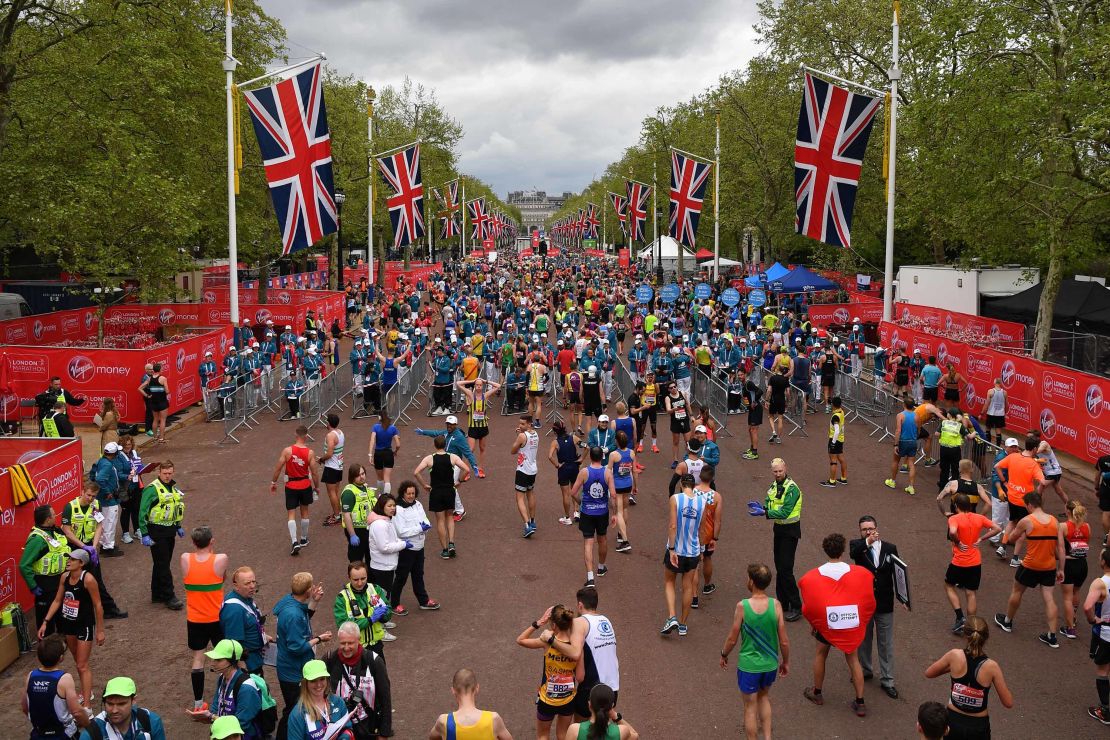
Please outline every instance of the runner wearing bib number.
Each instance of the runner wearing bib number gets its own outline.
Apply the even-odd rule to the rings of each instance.
[[[664,399],[665,411],[671,416],[670,427],[672,435],[672,470],[677,467],[679,459],[680,439],[685,447],[690,431],[690,408],[688,399],[679,389],[676,385],[671,385],[668,394]]]
[[[516,501],[518,510],[524,522],[523,538],[529,538],[536,532],[536,524],[535,520],[536,508],[534,489],[537,473],[536,455],[539,443],[539,434],[533,430],[533,418],[529,415],[524,415],[518,420],[517,437],[510,452],[517,457],[515,480]]]
[[[601,447],[594,446],[590,448],[590,465],[581,470],[571,490],[571,496],[580,502],[580,513],[579,526],[584,538],[584,556],[587,574],[586,588],[595,588],[593,565],[593,546],[596,539],[598,556],[598,577],[603,576],[608,572],[605,563],[607,552],[607,531],[610,521],[609,495],[615,490],[613,470],[604,461],[604,452]]]
[[[479,378],[474,380],[459,380],[456,384],[466,401],[468,412],[468,434],[471,448],[475,453],[478,460],[477,478],[485,478],[484,465],[486,446],[486,439],[489,434],[489,412],[488,395],[498,392],[502,386],[495,382],[486,382]]]
[[[525,648],[544,650],[544,663],[536,699],[536,733],[539,738],[549,737],[553,720],[556,726],[556,738],[564,737],[572,719],[577,686],[575,675],[578,661],[568,657],[553,646],[558,642],[567,646],[571,642],[575,613],[560,605],[556,605],[525,629],[517,638],[517,644]],[[537,630],[542,630],[535,636]]]
[[[616,432],[617,449],[610,453],[608,461],[613,479],[613,493],[615,493],[617,538],[616,551],[623,553],[632,551],[628,536],[629,507],[632,495],[636,489],[638,474],[635,454],[629,446],[629,437],[623,429]]]
[[[93,640],[102,646],[105,639],[103,623],[103,611],[95,578],[86,569],[90,560],[88,552],[82,549],[76,549],[69,553],[66,563],[66,573],[60,581],[54,598],[38,631],[39,640],[45,639],[48,624],[57,615],[57,631],[65,636],[67,647],[73,654],[81,684],[80,695],[86,704],[91,699],[94,685],[92,673],[89,663]]]
[[[332,510],[332,514],[328,515],[322,525],[326,527],[334,526],[341,523],[339,494],[343,476],[344,462],[343,458],[345,438],[344,432],[339,429],[340,420],[337,414],[327,414],[328,429],[325,439],[325,453],[318,459],[322,466],[321,481],[325,484]]]

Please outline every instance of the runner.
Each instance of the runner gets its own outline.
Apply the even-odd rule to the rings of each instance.
[[[1062,483],[1063,470],[1052,447],[1047,440],[1043,439],[1042,432],[1038,429],[1029,431],[1029,436],[1033,437],[1038,443],[1035,453],[1035,457],[1041,465],[1045,480],[1042,489],[1042,495],[1045,488],[1051,487],[1066,507],[1070,503],[1063,488]]]
[[[401,444],[399,431],[387,411],[383,409],[379,415],[379,420],[371,429],[369,446],[370,460],[374,468],[377,482],[376,491],[382,493],[391,493],[391,476]]]
[[[325,437],[325,453],[316,460],[322,465],[321,481],[325,484],[332,510],[332,514],[328,515],[323,522],[323,526],[328,527],[341,523],[339,495],[339,490],[344,471],[343,452],[345,437],[344,432],[339,429],[340,421],[338,415],[332,413],[327,415],[328,430]]]
[[[688,440],[690,429],[690,407],[688,397],[681,392],[677,384],[671,384],[668,393],[664,398],[664,410],[670,417],[670,429],[672,436],[672,458],[671,470],[677,468],[679,460],[680,439],[685,444]]]
[[[586,419],[587,429],[587,436],[593,434],[596,423],[600,421],[600,417],[605,416],[604,411],[605,406],[602,395],[601,378],[596,365],[591,364],[586,368],[586,372],[582,379],[582,389],[583,413]]]
[[[705,499],[706,505],[700,528],[699,537],[702,546],[701,571],[703,584],[700,595],[710,595],[718,589],[713,581],[713,564],[712,559],[718,545],[723,519],[723,502],[720,492],[713,489],[714,473],[710,466],[704,465],[698,475],[699,481],[695,488],[695,493]],[[696,593],[691,604],[692,608],[699,608],[699,597]]]
[[[1014,706],[1013,697],[1006,683],[1000,666],[983,651],[989,635],[987,622],[978,616],[969,616],[962,633],[968,641],[966,647],[952,649],[927,668],[925,674],[926,678],[936,678],[950,673],[951,686],[948,703],[949,738],[957,739],[991,738],[988,706],[990,689],[994,689],[1003,707],[1009,709]]]
[[[665,577],[665,598],[668,610],[668,617],[661,631],[662,635],[669,635],[677,629],[679,636],[686,636],[688,631],[687,622],[697,583],[697,568],[702,549],[699,537],[700,528],[707,500],[694,492],[695,478],[687,473],[681,480],[681,492],[670,498],[669,503],[667,548],[664,555]],[[676,578],[680,573],[682,577],[680,585],[682,602],[681,622],[676,619],[675,599]]]
[[[759,456],[758,449],[758,433],[763,421],[764,404],[763,399],[764,394],[762,389],[747,376],[742,369],[737,375],[743,383],[745,398],[748,408],[748,428],[750,444],[749,448],[743,453],[742,458],[749,460],[757,460]]]
[[[414,471],[415,480],[429,492],[429,510],[435,515],[437,535],[441,545],[441,559],[456,558],[454,535],[456,520],[450,515],[457,496],[456,486],[469,480],[471,470],[468,464],[458,455],[446,452],[447,440],[444,435],[434,437],[435,452],[423,458]],[[430,481],[426,483],[421,475],[424,470],[429,470]]]
[[[531,415],[522,415],[518,422],[517,435],[510,452],[517,457],[515,479],[516,505],[524,523],[523,537],[527,539],[536,533],[536,504],[534,489],[538,469],[536,459],[539,442],[539,434],[533,430],[534,425]]]
[[[1014,528],[1013,533],[1002,536],[1004,543],[1009,536],[1019,541],[1023,536],[1029,539],[1024,558],[1018,568],[1006,612],[995,614],[995,621],[1007,634],[1013,631],[1013,620],[1026,589],[1040,587],[1045,606],[1048,631],[1037,636],[1039,640],[1054,649],[1060,647],[1055,633],[1058,625],[1058,610],[1054,597],[1055,585],[1064,580],[1064,537],[1055,518],[1041,509],[1041,497],[1039,493],[1033,492],[1025,495],[1024,503],[1030,514],[1021,519]]]
[[[617,527],[617,541],[615,550],[622,553],[631,552],[631,546],[628,536],[628,524],[630,500],[638,486],[638,474],[635,454],[630,447],[628,434],[623,430],[617,430],[616,435],[616,448],[606,457],[613,479],[616,507],[615,523]]]
[[[1015,535],[1015,528],[1020,521],[1027,517],[1029,512],[1025,500],[1029,494],[1035,492],[1039,494],[1043,487],[1045,478],[1041,467],[1034,457],[1037,442],[1031,437],[1026,437],[1024,451],[1019,453],[1015,450],[1019,444],[1015,438],[1009,438],[1006,443],[1007,451],[1012,450],[1005,458],[994,465],[994,470],[1006,475],[1006,492],[1009,515],[1009,522],[1006,526],[1002,542],[995,553],[1002,559],[1006,559],[1006,543],[1013,543],[1014,547],[1013,556],[1010,562],[1011,567],[1017,567],[1021,564],[1020,553],[1021,538]]]
[[[500,390],[501,385],[494,382],[487,383],[479,378],[470,381],[462,380],[455,382],[466,401],[468,413],[468,434],[472,451],[476,451],[478,461],[477,478],[485,478],[484,465],[486,442],[489,433],[488,402],[487,396]]]
[[[616,522],[616,516],[610,516],[610,494],[615,490],[614,475],[609,466],[603,461],[604,455],[602,448],[595,446],[589,448],[590,464],[580,471],[571,489],[571,496],[579,503],[580,515],[579,527],[584,537],[584,557],[587,574],[585,588],[595,588],[593,548],[595,540],[597,545],[598,561],[597,576],[601,577],[607,574],[606,558],[608,549],[606,533],[609,525]]]
[[[568,410],[572,428],[580,435],[585,434],[582,427],[583,415],[583,375],[575,366],[568,366],[568,370],[564,375],[564,391],[566,395],[565,406]],[[573,350],[563,350],[560,354],[568,351],[573,357]]]
[[[439,715],[429,734],[429,740],[512,740],[512,736],[500,715],[496,712],[476,709],[476,700],[480,688],[476,675],[472,670],[464,668],[456,671],[452,679],[451,690],[456,702],[456,711]]]
[[[76,738],[79,731],[90,724],[90,716],[81,703],[82,699],[77,691],[73,676],[60,667],[66,651],[66,642],[60,634],[52,634],[38,641],[36,652],[40,667],[33,669],[27,674],[21,699],[21,711],[30,719],[32,740],[44,740],[48,738]]]
[[[581,461],[581,454],[574,438],[568,431],[562,420],[556,420],[552,426],[554,437],[549,448],[548,459],[557,470],[557,481],[560,488],[564,512],[563,516],[559,518],[559,522],[566,526],[572,525],[579,514],[573,503],[571,495],[571,488],[579,472]]]
[[[848,485],[846,460],[843,454],[846,428],[846,420],[841,398],[838,394],[832,398],[830,402],[832,408],[829,424],[828,454],[829,460],[829,476],[827,480],[823,480],[820,485],[831,488],[836,487],[837,483],[844,485]],[[837,475],[838,466],[840,475],[838,480]]]
[[[633,404],[630,398],[630,405],[632,412],[637,418],[637,440],[635,451],[642,454],[646,428],[650,423],[651,435],[651,450],[654,454],[659,452],[656,442],[657,436],[658,394],[658,387],[654,380],[654,373],[648,372],[645,376],[645,380],[637,383],[636,393],[633,398],[639,398],[639,404]]]
[[[81,704],[90,705],[93,698],[94,686],[92,672],[89,662],[94,641],[102,647],[106,638],[103,624],[104,620],[103,610],[95,578],[86,569],[89,563],[89,553],[82,549],[69,552],[65,573],[59,582],[56,593],[37,632],[38,639],[43,640],[47,634],[47,626],[57,614],[57,630],[65,639],[66,646],[73,655],[81,685],[79,695]]]
[[[1007,409],[1007,394],[1004,389],[1001,377],[996,377],[992,388],[988,389],[980,415],[986,419],[987,441],[991,440],[990,431],[996,430],[995,443],[1000,446],[1002,441],[1002,432],[1005,428],[1005,417]]]
[[[765,564],[752,563],[747,568],[747,588],[752,596],[737,603],[731,629],[720,652],[720,667],[727,670],[729,655],[739,640],[741,645],[737,660],[737,679],[744,703],[744,729],[747,740],[756,740],[759,736],[759,726],[761,722],[763,740],[770,740],[772,736],[772,711],[769,692],[777,676],[788,675],[790,649],[781,604],[765,592],[771,581],[771,571]]]
[[[197,526],[190,533],[195,552],[180,554],[180,564],[186,599],[187,639],[188,648],[193,652],[191,671],[191,680],[194,701],[192,712],[202,711],[208,708],[204,701],[204,672],[205,649],[210,645],[215,647],[223,638],[219,615],[223,600],[222,586],[225,581],[228,555],[220,553],[215,553],[212,548],[213,535],[209,526]]]
[[[1101,456],[1096,462],[1094,484],[1097,497],[1101,523],[1104,531],[1103,546],[1105,547],[1110,536],[1110,454]]]
[[[904,490],[911,495],[915,494],[914,486],[916,471],[915,460],[917,453],[918,428],[914,411],[915,405],[912,399],[906,398],[903,402],[903,411],[898,414],[896,418],[894,453],[891,468],[891,476],[883,482],[889,488],[894,490],[897,486],[896,481],[899,470],[900,463],[905,463],[908,469],[909,484]]]
[[[287,513],[287,529],[292,543],[290,555],[295,556],[308,545],[309,507],[316,498],[316,492],[320,479],[319,464],[307,444],[308,428],[301,424],[295,431],[296,439],[293,444],[283,449],[273,472],[270,489],[271,494],[276,493],[279,478],[284,472],[285,478],[285,506]],[[299,509],[299,537],[297,515]]]
[[[782,419],[786,411],[787,399],[790,383],[788,376],[789,367],[785,365],[779,365],[767,380],[769,395],[768,411],[770,416],[770,423],[771,433],[768,442],[772,444],[781,444]],[[826,413],[829,413],[829,407],[830,399],[826,399]]]
[[[1091,532],[1090,526],[1086,521],[1086,508],[1076,500],[1068,502],[1066,508],[1068,520],[1058,525],[1064,537],[1065,549],[1064,578],[1061,586],[1065,626],[1060,632],[1069,639],[1077,639],[1076,618],[1080,603],[1080,593],[1088,574],[1087,560]]]
[[[957,589],[965,590],[968,617],[977,613],[977,593],[981,580],[981,555],[977,545],[993,536],[997,535],[1000,530],[990,519],[974,511],[974,507],[966,493],[960,492],[954,496],[955,513],[948,516],[948,538],[952,543],[952,557],[944,578],[946,596],[955,613],[955,620],[951,630],[953,634],[960,634],[968,620],[961,606]],[[987,534],[980,533],[987,529]]]
[[[704,461],[700,458],[701,444],[697,439],[691,439],[686,448],[686,456],[676,467],[669,484],[669,495],[674,496],[681,477],[687,474],[694,477],[695,481],[700,480],[700,474],[705,465]]]
[[[534,428],[539,429],[542,425],[542,414],[543,396],[546,389],[548,369],[540,353],[531,353],[524,368],[528,379],[527,387],[529,402],[528,415]]]
[[[963,494],[967,496],[971,505],[971,511],[976,511],[979,503],[983,502],[985,506],[984,511],[992,515],[993,523],[1004,526],[1004,522],[1000,523],[993,516],[993,505],[984,488],[973,479],[974,473],[974,465],[971,460],[963,459],[957,464],[958,478],[949,481],[937,496],[937,505],[943,515],[948,516],[956,513],[955,498],[956,494]],[[949,501],[948,511],[945,510],[944,501]]]
[[[565,646],[571,644],[576,613],[558,604],[548,609],[538,620],[531,623],[517,638],[517,644],[528,649],[545,650],[542,677],[536,701],[536,728],[537,738],[549,738],[552,722],[556,725],[556,738],[564,738],[573,715],[577,687],[576,672],[578,661],[567,656],[554,647],[557,641]],[[532,637],[537,630],[541,630],[538,636]]]
[[[417,427],[415,433],[422,436],[434,437],[444,435],[446,440],[446,452],[459,456],[467,462],[470,471],[474,471],[478,466],[478,462],[471,449],[466,436],[458,426],[458,418],[453,415],[448,415],[445,420],[445,428],[440,430],[425,430]],[[456,487],[455,493],[453,521],[459,523],[465,516],[465,510],[460,496]],[[455,476],[455,484],[461,482],[459,478],[460,469],[456,467]]]
[[[1089,655],[1095,666],[1096,677],[1095,681],[1099,704],[1088,708],[1088,715],[1105,725],[1110,725],[1110,613],[1107,613],[1107,601],[1110,597],[1110,550],[1102,549],[1099,560],[1102,576],[1092,581],[1082,608],[1087,620],[1092,626],[1092,634]]]

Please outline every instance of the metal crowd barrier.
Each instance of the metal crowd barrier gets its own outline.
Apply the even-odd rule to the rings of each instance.
[[[614,381],[617,391],[626,402],[633,394],[635,390],[635,383],[630,370],[622,357],[618,356],[616,365],[613,372]]]
[[[225,437],[220,443],[221,444],[231,441],[239,444],[239,439],[235,436],[235,432],[245,425],[249,428],[247,418],[246,385],[234,387],[230,384],[223,384],[217,392],[222,412]]]
[[[716,378],[705,374],[699,370],[695,370],[692,376],[692,394],[693,400],[699,407],[708,409],[710,417],[717,426],[718,432],[733,436],[728,427],[729,416],[728,411],[728,398],[727,387]]]
[[[804,437],[808,437],[807,427],[807,399],[805,390],[791,382],[788,389],[788,395],[784,418],[793,427],[787,436],[798,434]]]
[[[558,374],[554,368],[549,368],[545,381],[545,396],[548,402],[548,409],[544,415],[544,418],[551,426],[557,421],[563,421],[562,410],[560,396],[561,390],[560,385],[557,381]],[[549,427],[549,433],[553,433]]]

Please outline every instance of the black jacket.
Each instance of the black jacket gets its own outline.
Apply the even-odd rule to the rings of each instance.
[[[390,684],[384,660],[368,649],[364,647],[356,674],[363,675],[369,670],[374,682],[374,710],[368,710],[368,719],[355,725],[355,736],[361,740],[365,738],[392,737],[392,708]],[[340,684],[344,684],[344,689],[348,689],[345,683],[344,668],[336,651],[327,655],[324,660],[329,672],[329,686],[331,691],[341,696],[346,695],[348,691],[340,691]]]
[[[874,593],[876,601],[876,613],[892,613],[895,599],[894,592],[894,566],[890,559],[891,555],[898,556],[898,551],[896,545],[885,541],[880,541],[880,562],[877,568],[872,558],[871,548],[867,545],[865,539],[852,539],[849,544],[849,554],[854,563],[867,569],[874,574]]]

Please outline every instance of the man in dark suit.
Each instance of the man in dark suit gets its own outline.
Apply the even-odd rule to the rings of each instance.
[[[859,519],[860,538],[851,540],[849,546],[850,556],[854,563],[871,571],[874,575],[874,591],[876,607],[873,617],[868,624],[864,640],[857,651],[866,681],[872,678],[872,638],[877,636],[881,688],[890,698],[897,698],[899,694],[894,685],[893,666],[893,647],[894,567],[890,557],[899,555],[895,544],[881,541],[875,518],[869,515],[865,515]]]

